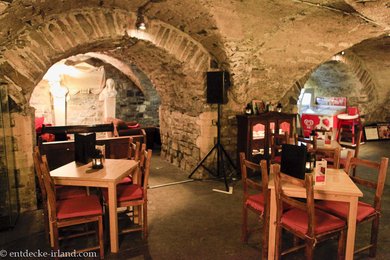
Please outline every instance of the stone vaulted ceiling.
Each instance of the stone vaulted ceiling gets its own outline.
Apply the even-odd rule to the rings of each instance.
[[[181,100],[195,102],[197,110],[204,109],[204,72],[212,67],[227,69],[232,73],[233,86],[229,94],[229,109],[233,111],[241,110],[243,105],[251,99],[265,96],[270,100],[276,101],[283,97],[298,80],[335,54],[367,39],[382,36],[385,41],[389,41],[390,15],[390,1],[382,0],[247,0],[243,1],[209,0],[83,0],[52,1],[36,0],[12,1],[0,1],[0,82],[15,85],[11,94],[20,104],[27,101],[35,85],[53,63],[68,56],[91,51],[107,53],[127,64],[136,64],[148,75],[166,104],[178,110],[184,110],[187,104]],[[148,22],[156,24],[154,37],[151,41],[129,37],[126,31],[134,25],[137,11],[140,7]],[[172,39],[181,39],[180,44],[175,44]],[[39,61],[34,65],[32,55]],[[63,35],[67,41],[55,37]],[[192,91],[183,94],[183,89]],[[195,115],[201,111],[192,111]]]

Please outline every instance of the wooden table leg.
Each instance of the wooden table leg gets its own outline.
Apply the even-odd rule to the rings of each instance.
[[[109,212],[110,232],[110,238],[111,252],[116,254],[119,250],[118,231],[117,205],[117,199],[116,184],[112,183],[109,183],[108,189],[108,193],[109,201],[108,200],[109,206]]]
[[[346,260],[353,259],[354,251],[355,236],[356,228],[356,218],[357,212],[358,198],[356,197],[352,197],[350,201],[349,209],[348,222],[348,228],[346,246]]]
[[[276,210],[277,212],[276,203],[276,198],[275,189],[271,189],[270,192],[270,220],[269,225],[268,252],[268,259],[275,259],[275,247],[276,229]]]

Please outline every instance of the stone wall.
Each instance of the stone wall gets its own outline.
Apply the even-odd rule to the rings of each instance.
[[[137,75],[140,80],[140,83],[143,87],[143,91],[139,89],[133,81],[132,81],[125,75],[118,70],[107,64],[105,66],[106,74],[106,78],[112,78],[116,83],[117,96],[116,99],[116,117],[125,121],[132,121],[140,123],[141,126],[159,126],[159,120],[158,113],[160,102],[160,98],[154,87],[146,76],[135,67],[131,69],[142,75]]]
[[[116,102],[116,117],[126,121],[134,121],[138,122],[143,126],[159,126],[158,109],[160,103],[160,99],[153,86],[145,80],[143,83],[145,94],[127,77],[121,72],[108,64],[105,64],[106,78],[111,78],[115,80],[117,93]],[[99,101],[99,93],[93,92],[89,90],[83,90],[73,93],[69,93],[67,101],[67,125],[73,125],[86,124],[86,125],[103,123],[103,101]],[[47,80],[42,80],[35,88],[30,100],[30,105],[36,109],[35,116],[38,117],[45,116],[45,124],[53,124],[53,116],[52,99],[49,90],[49,86]]]
[[[37,204],[35,192],[35,179],[32,156],[34,144],[35,134],[31,131],[33,123],[32,120],[32,114],[25,115],[18,113],[12,113],[11,116],[16,125],[12,130],[13,134],[15,157],[16,185],[18,191],[19,207],[22,212],[35,209]]]
[[[193,117],[177,112],[172,112],[166,108],[162,108],[160,111],[160,130],[162,146],[161,152],[161,156],[166,159],[174,165],[179,167],[189,172],[196,164],[199,160],[200,156],[200,149],[196,142],[199,138],[201,134],[200,127],[198,123],[198,117]]]

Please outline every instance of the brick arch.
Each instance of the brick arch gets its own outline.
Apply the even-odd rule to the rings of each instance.
[[[207,70],[211,56],[203,46],[188,35],[163,22],[155,20],[149,20],[150,27],[147,32],[147,37],[141,37],[135,33],[135,27],[136,14],[119,9],[85,8],[64,14],[46,17],[46,23],[40,25],[36,28],[27,28],[14,40],[17,44],[9,44],[9,48],[0,53],[1,60],[0,66],[1,78],[11,86],[10,93],[17,103],[22,106],[27,103],[35,86],[50,66],[61,59],[76,54],[93,50],[111,49],[115,47],[134,44],[137,40],[128,36],[137,37],[149,42],[173,56],[181,63],[185,70],[199,72]]]
[[[350,68],[352,72],[356,77],[362,84],[362,88],[360,92],[364,98],[359,102],[359,107],[362,114],[366,114],[369,121],[369,115],[375,111],[376,107],[372,105],[372,101],[376,100],[378,96],[376,83],[363,63],[358,56],[351,51],[345,51],[343,55],[338,54],[331,58],[335,60],[342,62]],[[281,100],[282,105],[290,110],[292,109],[292,104],[296,104],[301,90],[304,86],[305,83],[318,66],[316,68],[311,70],[307,73],[302,78],[295,82],[293,86],[288,90]]]

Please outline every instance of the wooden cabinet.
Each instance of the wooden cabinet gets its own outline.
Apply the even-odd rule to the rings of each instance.
[[[277,112],[268,112],[257,115],[237,115],[237,126],[238,130],[237,137],[237,165],[239,165],[239,153],[244,152],[248,160],[258,163],[260,160],[264,159],[269,160],[271,155],[270,146],[270,142],[272,133],[277,133],[282,134],[287,131],[292,138],[296,131],[296,122],[297,114],[289,114]]]

